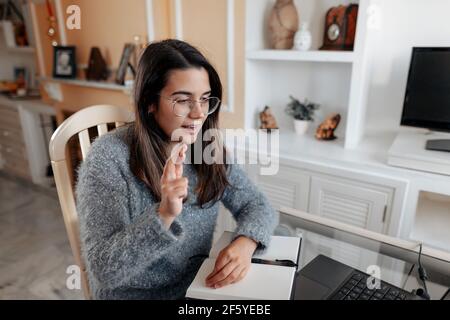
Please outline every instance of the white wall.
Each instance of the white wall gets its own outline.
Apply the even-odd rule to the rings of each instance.
[[[369,129],[392,129],[397,130],[399,126],[412,48],[414,46],[450,46],[450,0],[378,0],[381,11],[381,29],[374,31],[374,50],[371,63],[372,73],[369,90],[368,108],[366,122]]]

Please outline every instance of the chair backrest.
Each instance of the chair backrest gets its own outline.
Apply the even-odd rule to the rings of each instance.
[[[88,128],[97,127],[98,135],[101,136],[108,132],[108,124],[113,123],[116,127],[120,127],[126,123],[134,121],[134,114],[126,109],[122,107],[107,105],[96,105],[85,108],[77,112],[65,120],[52,135],[49,146],[50,159],[53,170],[54,178],[65,224],[72,252],[74,256],[76,264],[80,267],[81,285],[86,299],[91,299],[91,294],[86,272],[86,267],[81,254],[80,238],[78,220],[72,183],[67,158],[67,145],[69,141],[73,136],[78,135],[83,160],[84,160],[90,148],[91,143]]]

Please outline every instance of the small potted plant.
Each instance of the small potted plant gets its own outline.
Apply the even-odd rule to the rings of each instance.
[[[291,102],[288,103],[286,109],[285,108],[286,113],[294,118],[294,123],[296,134],[303,135],[307,130],[310,122],[314,120],[313,118],[315,110],[319,109],[319,104],[311,102],[306,99],[302,102],[290,95]]]

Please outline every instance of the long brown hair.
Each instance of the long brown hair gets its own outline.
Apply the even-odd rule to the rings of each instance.
[[[133,174],[145,184],[160,202],[161,196],[160,180],[165,163],[168,158],[167,150],[171,139],[161,129],[152,113],[149,113],[149,106],[153,105],[159,107],[159,94],[166,85],[170,72],[176,69],[203,68],[208,72],[211,91],[211,95],[222,99],[222,85],[217,72],[204,56],[194,47],[183,41],[170,39],[150,44],[141,55],[137,69],[134,94],[136,119],[129,129],[130,149],[130,167]],[[229,184],[226,173],[227,167],[224,161],[217,163],[207,164],[203,161],[199,164],[193,163],[198,180],[195,190],[197,194],[198,203],[202,208],[205,203],[220,201],[225,189]],[[218,129],[219,106],[215,112],[208,116],[202,127],[202,132],[211,129]],[[202,141],[202,151],[210,142]],[[227,155],[223,146],[222,146],[223,155]],[[201,139],[200,134],[197,140]]]

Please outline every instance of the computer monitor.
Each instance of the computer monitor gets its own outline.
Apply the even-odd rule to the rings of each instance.
[[[412,54],[407,83],[403,109],[401,120],[401,125],[425,128],[436,131],[445,131],[450,132],[450,47],[414,47]],[[426,149],[444,151],[450,152],[450,139],[443,140],[427,140]]]

